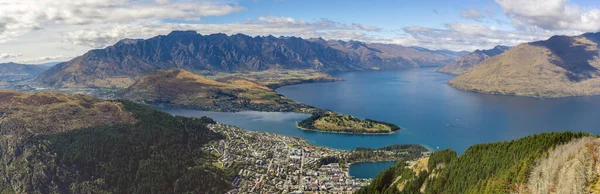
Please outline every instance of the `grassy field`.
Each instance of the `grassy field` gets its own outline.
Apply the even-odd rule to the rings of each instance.
[[[271,70],[247,72],[227,73],[201,72],[197,74],[213,79],[219,79],[229,77],[240,77],[248,79],[256,82],[266,86],[273,89],[288,85],[291,85],[305,83],[321,82],[342,81],[342,79],[330,76],[330,75],[313,70],[287,70],[269,69]]]

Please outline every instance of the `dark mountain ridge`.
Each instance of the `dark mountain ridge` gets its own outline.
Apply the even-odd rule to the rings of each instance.
[[[347,42],[341,41],[311,41],[295,37],[277,38],[273,36],[255,37],[239,34],[229,36],[224,34],[201,35],[193,31],[174,31],[167,35],[162,35],[147,39],[124,39],[114,45],[101,49],[92,50],[67,62],[56,65],[35,79],[35,85],[60,88],[65,87],[98,87],[130,85],[138,78],[154,70],[180,68],[191,72],[206,71],[231,72],[250,71],[261,71],[271,69],[315,69],[323,72],[394,68],[418,66],[422,62],[429,64],[442,64],[449,61],[455,60],[458,56],[430,51],[420,51],[412,48],[395,45],[370,44],[354,41]],[[339,45],[331,45],[332,42],[339,42]]]

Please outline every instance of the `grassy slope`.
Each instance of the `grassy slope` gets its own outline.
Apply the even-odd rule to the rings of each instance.
[[[263,71],[241,72],[235,73],[203,72],[199,72],[200,75],[204,75],[208,77],[212,77],[218,80],[218,79],[230,77],[239,77],[247,79],[261,84],[270,88],[275,89],[283,86],[290,85],[306,83],[321,82],[326,82],[341,81],[340,78],[333,77],[325,73],[319,72],[315,70],[305,69],[307,70],[296,70],[274,69],[271,69]]]

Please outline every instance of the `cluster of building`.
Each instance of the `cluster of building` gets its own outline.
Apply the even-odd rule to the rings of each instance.
[[[351,177],[348,172],[348,164],[333,163],[323,164],[321,159],[327,157],[345,158],[351,151],[331,149],[323,147],[312,146],[302,138],[284,136],[270,133],[249,131],[232,126],[220,124],[216,124],[208,126],[214,131],[222,134],[227,138],[209,143],[204,149],[209,152],[219,156],[219,162],[223,167],[235,170],[237,175],[233,178],[233,183],[236,188],[228,193],[351,193],[370,183],[370,179],[359,179]]]

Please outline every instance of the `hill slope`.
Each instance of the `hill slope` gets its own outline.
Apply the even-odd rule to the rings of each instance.
[[[521,44],[499,55],[489,59],[467,72],[450,81],[449,84],[454,87],[465,90],[487,93],[539,97],[558,97],[600,94],[600,52],[598,43],[600,42],[600,33],[589,33],[578,36],[556,36],[544,41]]]
[[[477,50],[465,56],[460,57],[457,61],[448,64],[438,70],[438,72],[453,74],[458,75],[463,73],[469,70],[483,61],[491,57],[501,54],[511,48],[504,46],[497,46],[492,49],[486,50]]]
[[[270,88],[244,78],[234,77],[227,77],[216,80],[211,80],[180,69],[173,69],[171,70],[161,70],[153,72],[143,77],[125,90],[121,96],[124,98],[145,103],[175,107],[183,107],[203,110],[222,111],[252,111],[304,112],[312,107],[296,103],[278,94]]]
[[[197,193],[201,192],[216,193],[223,193],[232,188],[230,172],[213,166],[214,156],[201,151],[202,146],[210,141],[223,138],[222,136],[209,130],[206,125],[211,119],[196,119],[176,117],[129,102],[119,102],[103,101],[89,96],[48,93],[25,93],[0,91],[0,108],[3,115],[0,127],[2,134],[0,149],[0,190],[4,193]]]
[[[193,31],[174,31],[168,35],[142,40],[126,39],[104,49],[92,50],[67,62],[56,65],[36,78],[35,83],[40,86],[53,87],[97,87],[130,85],[141,76],[155,70],[179,68],[192,72],[197,72],[203,70],[225,72],[250,71],[260,71],[270,69],[312,69],[325,72],[387,68],[410,67],[421,61],[442,64],[459,57],[435,52],[419,51],[417,49],[405,47],[401,50],[374,49],[367,45],[364,50],[358,47],[349,49],[330,46],[326,42],[312,41],[294,37],[252,37],[240,34],[229,36],[222,34],[215,34],[203,36]],[[404,50],[419,53],[418,60],[412,62]],[[359,44],[366,45],[364,43],[352,42],[351,44]]]

